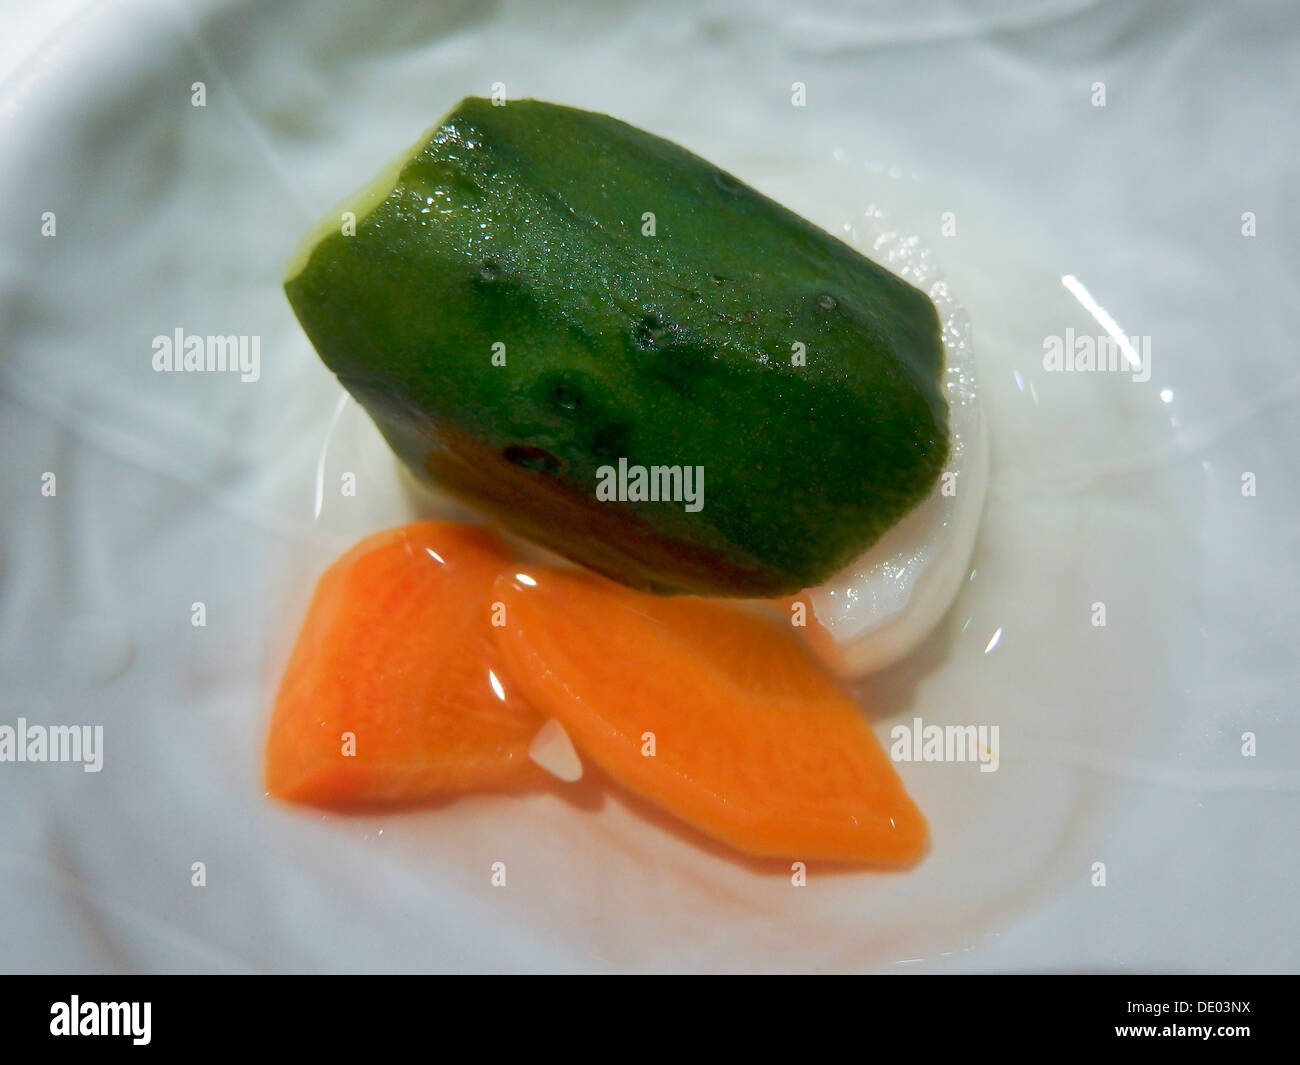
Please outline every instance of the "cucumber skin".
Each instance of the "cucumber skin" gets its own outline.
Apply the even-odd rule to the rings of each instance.
[[[948,455],[947,409],[941,388],[943,350],[937,313],[925,294],[691,152],[607,116],[527,99],[496,107],[483,98],[466,98],[404,165],[394,191],[357,221],[355,237],[335,230],[316,245],[301,272],[284,283],[292,307],[326,365],[369,412],[397,454],[417,475],[436,479],[522,535],[635,588],[719,596],[779,596],[819,584],[866,549],[931,490]],[[596,501],[597,469],[624,457],[630,465],[704,466],[704,508],[689,514],[680,503]],[[506,458],[521,445],[555,456],[550,471]],[[790,365],[795,341],[806,346],[806,366]],[[645,211],[654,211],[657,234],[641,235]],[[496,342],[506,345],[506,366],[491,365]]]

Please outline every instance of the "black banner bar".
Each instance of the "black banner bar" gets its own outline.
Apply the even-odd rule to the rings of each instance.
[[[113,1050],[137,1053],[287,1048],[295,1051],[400,1050],[412,1042],[453,1053],[480,1040],[487,1055],[528,1039],[534,1053],[578,1051],[590,1037],[609,1038],[610,1025],[626,1034],[620,1046],[676,1045],[697,1054],[703,1045],[735,1048],[757,1038],[768,1051],[786,1042],[821,1054],[829,1036],[867,1051],[888,1036],[891,1050],[1042,1048],[1106,1049],[1132,1043],[1149,1051],[1206,1046],[1220,1052],[1253,1054],[1289,1046],[1295,1027],[1294,976],[1092,976],[1042,974],[997,976],[868,976],[831,986],[824,980],[749,977],[738,987],[700,989],[662,980],[569,977],[561,988],[505,987],[485,976],[275,976],[271,977],[53,976],[0,978],[0,1025],[5,1051]]]

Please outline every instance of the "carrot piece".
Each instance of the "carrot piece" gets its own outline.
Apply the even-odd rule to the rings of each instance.
[[[913,863],[925,849],[928,828],[856,703],[816,665],[795,636],[765,619],[695,597],[664,598],[635,592],[593,574],[531,566],[522,577],[503,572],[493,595],[505,605],[505,625],[494,630],[507,672],[539,713],[560,721],[580,751],[617,781],[707,834],[753,855],[791,859],[823,859],[897,866]]]
[[[546,776],[528,757],[528,746],[544,722],[507,682],[490,635],[493,579],[512,558],[497,535],[479,526],[419,521],[373,535],[345,552],[320,578],[276,697],[266,751],[265,783],[270,792],[282,798],[326,806],[413,802],[470,790],[522,785]],[[346,732],[354,736],[354,754],[346,753]]]

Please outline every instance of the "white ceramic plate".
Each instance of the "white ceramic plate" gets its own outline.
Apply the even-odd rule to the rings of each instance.
[[[1284,61],[1298,36],[1282,4],[1223,14],[1209,7],[1072,3],[836,5],[794,15],[783,4],[566,4],[551,13],[493,4],[136,3],[96,4],[16,69],[0,90],[0,442],[3,446],[0,722],[103,725],[103,771],[64,764],[0,764],[0,968],[8,970],[732,970],[1295,969],[1300,960],[1294,892],[1300,824],[1296,678],[1298,377],[1289,341],[1300,305],[1284,176],[1295,172],[1296,77]],[[933,828],[930,856],[906,874],[811,869],[804,888],[780,865],[739,861],[614,792],[476,798],[427,812],[352,818],[283,807],[262,796],[259,759],[270,697],[314,577],[349,542],[411,513],[386,448],[316,359],[278,287],[286,257],[306,227],[466,93],[489,94],[497,81],[508,91],[609,112],[693,148],[830,230],[870,239],[869,208],[929,248],[972,318],[993,449],[990,495],[970,581],[938,633],[915,656],[860,688],[881,737],[902,723],[998,725],[1001,766],[916,762],[900,769]],[[175,331],[260,337],[260,377],[154,373],[152,339]],[[1150,376],[1045,369],[1044,341],[1120,329],[1150,356]],[[354,499],[338,492],[342,472],[358,475]],[[507,886],[489,884],[494,861],[507,863]]]

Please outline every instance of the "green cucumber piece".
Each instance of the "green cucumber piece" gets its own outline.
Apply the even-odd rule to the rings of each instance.
[[[937,313],[926,295],[726,172],[672,143],[607,116],[534,100],[499,105],[468,97],[351,203],[355,234],[331,214],[309,236],[289,268],[286,295],[321,359],[365,408],[408,468],[479,505],[509,529],[626,584],[655,591],[751,597],[784,595],[820,583],[871,545],[930,492],[948,455],[948,412],[941,388],[943,350]],[[702,507],[679,499],[605,498],[621,459],[635,483],[637,467],[703,468]]]

